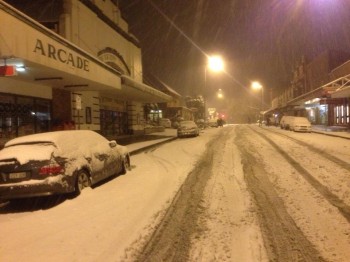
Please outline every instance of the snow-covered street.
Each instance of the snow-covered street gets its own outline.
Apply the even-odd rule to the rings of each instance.
[[[27,202],[31,206],[19,205],[5,205],[0,208],[0,261],[147,261],[157,258],[161,261],[176,261],[169,258],[169,253],[180,254],[183,259],[190,261],[347,261],[350,253],[350,140],[311,133],[296,133],[273,127],[261,128],[255,125],[235,125],[222,128],[204,129],[199,137],[178,139],[146,152],[132,156],[132,170],[125,175],[117,177],[91,189],[85,189],[79,197],[72,199],[65,198],[56,204],[47,205],[42,203]]]

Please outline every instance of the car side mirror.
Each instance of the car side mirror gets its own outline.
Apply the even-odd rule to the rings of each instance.
[[[109,140],[109,145],[112,149],[113,148],[117,146],[117,142],[114,140],[110,141]]]

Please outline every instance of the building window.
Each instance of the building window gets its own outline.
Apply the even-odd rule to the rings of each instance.
[[[335,123],[337,125],[345,125],[349,124],[349,105],[347,104],[343,105],[336,106],[334,107]]]
[[[125,112],[121,112],[101,109],[100,112],[101,134],[105,136],[106,137],[113,137],[121,135],[125,135],[128,134],[128,122],[127,113]]]
[[[49,131],[51,123],[51,101],[45,99],[21,96],[5,94],[0,94],[0,139],[2,144],[11,139],[20,136]]]

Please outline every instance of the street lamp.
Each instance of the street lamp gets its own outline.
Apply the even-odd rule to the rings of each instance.
[[[260,88],[261,92],[261,100],[260,111],[264,110],[263,109],[263,86],[259,83],[261,82],[255,81],[253,81],[251,85],[252,89],[257,90],[259,90]],[[260,112],[259,115],[259,125],[261,125],[261,120],[262,120],[260,116]]]
[[[220,72],[224,70],[224,63],[223,59],[219,56],[217,55],[213,55],[215,56],[208,56],[207,59],[207,65],[205,66],[204,85],[204,90],[203,95],[207,90],[207,68],[211,71],[216,72]],[[204,117],[206,120],[206,98],[204,94]]]
[[[261,104],[260,108],[262,112],[263,106],[263,86],[257,81],[253,81],[251,85],[252,89],[257,90],[261,90]]]
[[[223,60],[220,56],[214,55],[216,56],[212,56],[208,57],[208,66],[210,70],[215,72],[219,72],[224,70],[224,64]]]
[[[220,99],[223,99],[224,96],[222,90],[223,89],[219,89],[217,93],[217,97]]]

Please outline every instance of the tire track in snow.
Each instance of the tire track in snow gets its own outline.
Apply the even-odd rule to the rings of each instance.
[[[298,227],[291,216],[289,215],[283,202],[275,190],[273,185],[270,181],[262,163],[257,162],[256,158],[249,151],[247,147],[248,143],[245,142],[252,138],[247,138],[245,133],[242,129],[237,135],[235,141],[239,146],[242,153],[242,162],[246,181],[248,185],[248,189],[254,198],[258,209],[265,245],[270,261],[325,261],[317,250]]]
[[[307,143],[296,139],[284,134],[282,134],[271,129],[265,129],[264,127],[264,131],[265,130],[279,136],[283,137],[292,141],[302,146],[304,146],[308,148],[310,150],[314,152],[323,156],[323,157],[345,169],[346,170],[350,170],[350,163],[347,162],[329,153],[328,152],[315,147]],[[257,132],[256,130],[250,127],[253,131]],[[260,132],[257,133],[261,134]],[[344,138],[339,138],[342,139]]]
[[[191,236],[201,230],[198,224],[198,218],[204,211],[202,205],[203,192],[209,179],[212,175],[212,163],[214,158],[214,154],[225,140],[222,139],[224,130],[220,132],[207,144],[207,149],[202,157],[200,158],[195,167],[189,174],[177,193],[173,201],[167,211],[164,218],[158,226],[148,242],[135,261],[188,261],[191,243]]]
[[[286,152],[271,139],[264,134],[255,130],[251,128],[252,132],[253,131],[267,141],[271,145],[300,173],[309,184],[313,186],[329,203],[338,209],[340,213],[344,216],[350,224],[350,206],[346,205],[339,197],[334,194],[325,186],[321,183],[309,172],[303,167],[294,159]],[[301,142],[299,143],[308,148],[313,148],[305,143]],[[315,152],[321,155],[325,153],[320,151],[314,148]],[[338,159],[342,164],[339,166],[343,167],[345,162],[339,159]],[[286,139],[288,138],[290,137],[286,137]],[[339,163],[338,161],[335,163]]]
[[[190,261],[269,261],[265,249],[253,200],[248,191],[244,177],[240,156],[237,147],[234,143],[235,131],[235,127],[224,127],[231,130],[228,136],[224,145],[214,157],[213,168],[213,174],[207,184],[203,201],[205,209],[205,214],[200,217],[200,222],[204,230],[201,234],[193,236]]]

